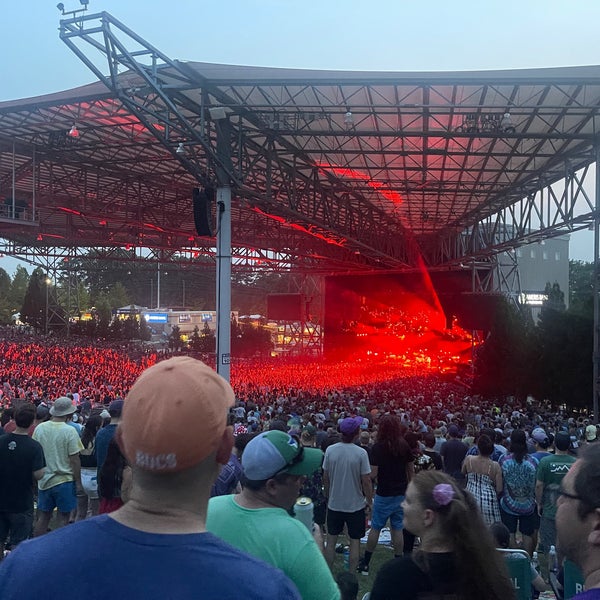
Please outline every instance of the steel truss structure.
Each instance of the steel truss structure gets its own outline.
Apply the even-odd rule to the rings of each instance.
[[[589,67],[477,73],[362,73],[305,71],[188,63],[173,61],[107,13],[75,16],[61,21],[61,38],[90,68],[101,82],[70,91],[34,99],[0,104],[0,192],[5,198],[2,234],[20,247],[127,246],[202,256],[214,254],[214,240],[197,236],[191,216],[191,187],[214,183],[218,168],[225,172],[233,185],[233,254],[240,266],[329,272],[416,268],[422,259],[427,267],[454,266],[466,259],[480,260],[529,241],[588,227],[594,222],[594,204],[584,186],[595,158],[600,100],[600,67]],[[225,150],[216,143],[219,127],[231,146]],[[69,135],[74,124],[79,136]]]
[[[60,20],[60,38],[96,74],[97,83],[42,97],[0,103],[0,235],[7,240],[2,251],[40,263],[83,251],[76,248],[131,249],[131,260],[183,260],[202,265],[215,254],[215,239],[197,235],[192,218],[191,189],[228,179],[232,190],[232,251],[234,268],[290,270],[315,274],[387,270],[452,269],[468,263],[498,266],[498,255],[509,256],[517,246],[586,228],[596,229],[595,257],[598,261],[600,183],[591,192],[592,165],[598,166],[600,119],[600,66],[460,73],[333,72],[230,66],[172,60],[107,13],[80,14]],[[502,277],[478,276],[482,290],[502,287]]]

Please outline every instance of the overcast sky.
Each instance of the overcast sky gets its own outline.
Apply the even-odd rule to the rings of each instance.
[[[598,25],[600,21],[600,0],[489,0],[482,2],[471,0],[412,2],[405,0],[219,0],[89,0],[89,13],[107,11],[171,58],[194,61],[279,67],[355,70],[420,71],[506,69],[600,64]],[[39,95],[70,88],[94,81],[94,76],[58,37],[59,11],[54,0],[2,2],[0,46],[0,101]],[[570,258],[589,260],[593,258],[593,233],[587,231],[573,235]],[[65,10],[80,8],[80,0],[64,0]],[[11,273],[14,269],[4,257],[0,265]]]

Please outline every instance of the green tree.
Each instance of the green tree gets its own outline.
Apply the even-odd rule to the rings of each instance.
[[[590,262],[574,261],[569,261],[569,312],[586,316],[593,315],[593,300],[594,278],[594,264]]]
[[[544,302],[541,309],[536,332],[537,346],[536,369],[538,386],[537,395],[549,399],[555,403],[566,403],[571,406],[586,406],[591,399],[592,379],[593,314],[584,315],[580,311],[581,307],[566,312],[564,302],[564,295],[557,284],[547,284],[546,289],[548,297]]]
[[[124,335],[124,330],[123,321],[115,317],[110,324],[108,330],[108,337],[113,340],[116,341],[123,339]]]
[[[98,326],[97,327],[97,335],[101,338],[107,338],[109,335],[109,328],[112,318],[111,305],[108,297],[104,294],[101,293],[97,301],[94,313],[97,319]]]
[[[181,350],[183,343],[181,339],[181,331],[179,326],[175,325],[172,329],[171,333],[169,337],[169,347],[177,351]]]
[[[551,284],[547,281],[545,288],[545,294],[547,298],[544,301],[542,305],[541,314],[545,310],[564,312],[566,309],[566,305],[564,299],[564,293],[557,282]]]
[[[60,274],[55,291],[58,304],[62,307],[67,314],[72,317],[80,314],[81,312],[89,310],[91,306],[89,293],[83,281],[78,281],[71,271],[66,274]]]
[[[84,322],[84,330],[83,335],[94,339],[98,337],[98,328],[99,322],[94,318]]]
[[[30,276],[26,269],[20,265],[16,268],[10,287],[10,291],[8,295],[9,306],[13,314],[19,311],[23,305],[24,300],[29,284]]]
[[[11,283],[11,279],[7,272],[4,269],[0,268],[0,324],[8,324],[11,322],[11,318],[14,313],[11,308],[11,304],[9,299]]]
[[[512,396],[525,397],[529,390],[528,363],[530,359],[528,355],[531,345],[528,339],[532,332],[525,313],[508,300],[504,299],[498,303],[491,330],[486,341],[478,351],[475,362],[475,377],[473,387],[473,391],[488,397]]]
[[[148,325],[146,319],[140,316],[139,327],[139,331],[140,339],[144,341],[150,341],[152,337],[152,334]]]
[[[215,333],[210,327],[205,320],[201,336],[201,342],[200,351],[206,353],[212,353],[216,352],[216,338]]]
[[[130,304],[130,301],[128,292],[124,285],[120,282],[115,282],[109,289],[107,295],[110,304],[112,309],[117,309]]]
[[[201,351],[202,339],[200,335],[198,326],[196,325],[193,330],[191,337],[190,335],[190,340],[189,344],[191,349],[195,351]]]
[[[272,344],[270,331],[261,325],[256,326],[252,323],[244,323],[239,328],[240,334],[236,341],[235,353],[239,356],[248,357],[258,355],[264,356],[272,350],[273,344]]]
[[[50,284],[47,282],[46,275],[41,268],[36,268],[31,274],[21,309],[21,320],[40,331],[46,329],[46,315],[50,313],[47,309],[46,297],[50,303],[50,294],[47,288]]]
[[[122,323],[122,335],[124,339],[128,340],[139,339],[139,327],[137,319],[133,315],[129,315]]]
[[[258,314],[265,315],[267,310],[266,299],[268,294],[279,293],[285,293],[289,291],[290,283],[289,275],[279,273],[260,271],[255,272],[232,273],[232,306],[242,315]]]
[[[108,253],[101,250],[91,250],[88,256],[71,261],[69,269],[84,281],[95,303],[100,293],[108,293],[118,281],[126,290],[128,299],[119,306],[131,303],[151,307],[156,306],[156,298],[158,271],[156,262],[132,262],[132,255],[130,251],[113,249]],[[199,256],[192,263],[185,261],[180,262],[173,258],[167,263],[161,264],[160,286],[161,290],[160,304],[164,306],[177,307],[185,304],[187,308],[196,310],[205,309],[214,309],[215,299],[215,280],[214,263],[207,257]]]

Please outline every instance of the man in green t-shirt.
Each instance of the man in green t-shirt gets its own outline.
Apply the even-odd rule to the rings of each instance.
[[[540,531],[539,552],[547,556],[550,546],[556,546],[556,527],[555,520],[561,482],[575,460],[568,452],[570,444],[570,436],[564,432],[558,432],[555,437],[555,453],[544,457],[540,461],[537,469],[536,496],[537,505],[540,516]],[[544,577],[547,576],[545,560],[540,561]]]
[[[320,468],[323,458],[322,451],[314,448],[302,447],[297,439],[281,431],[273,430],[261,433],[247,444],[241,459],[243,471],[241,494],[213,497],[209,502],[206,526],[207,530],[234,546],[281,569],[295,584],[304,600],[339,600],[340,592],[317,542],[323,543],[319,529],[316,525],[313,535],[303,523],[288,514],[298,496],[305,477]]]

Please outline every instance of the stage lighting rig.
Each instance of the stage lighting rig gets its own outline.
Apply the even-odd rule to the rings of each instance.
[[[59,2],[56,6],[63,16],[75,16],[79,14],[83,14],[88,8],[89,0],[79,0],[81,8],[70,11],[65,11],[65,6],[63,2]]]

